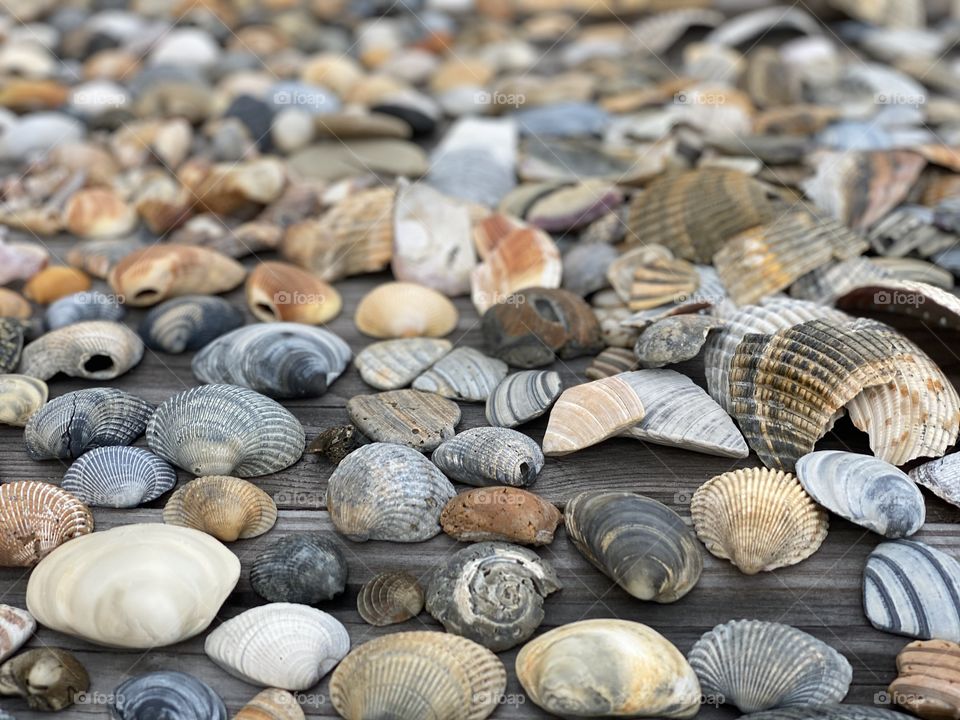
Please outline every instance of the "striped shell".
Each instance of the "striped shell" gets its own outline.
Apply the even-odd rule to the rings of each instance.
[[[342,300],[336,289],[316,276],[296,266],[287,263],[269,261],[259,263],[246,279],[246,297],[248,306],[253,314],[262,322],[297,322],[312,325],[319,325],[327,322],[338,315],[342,307]]]
[[[542,445],[545,456],[564,455],[596,444],[637,424],[643,419],[645,412],[642,402],[627,379],[621,375],[593,381],[569,388],[561,394],[551,411]]]
[[[275,688],[269,688],[260,692],[244,705],[233,718],[233,720],[305,720],[305,715],[296,697],[289,692]]]
[[[447,354],[453,347],[449,340],[430,338],[403,338],[372,343],[357,354],[354,362],[364,382],[380,390],[393,390],[408,386],[422,373]]]
[[[47,327],[52,330],[79,322],[95,320],[118,321],[122,320],[125,315],[125,310],[115,297],[94,291],[87,291],[65,296],[54,302],[47,308],[45,315]]]
[[[442,357],[413,381],[413,388],[428,392],[432,392],[455,400],[485,402],[490,394],[507,375],[508,367],[505,362],[485,355],[475,349],[467,347],[458,347]]]
[[[59,372],[69,376],[93,380],[109,380],[124,374],[138,364],[143,356],[144,346],[139,336],[124,325],[109,321],[98,320],[81,322],[50,331],[23,348],[19,372],[47,381]]]
[[[148,717],[174,717],[178,720],[227,720],[227,710],[222,700],[212,688],[204,682],[190,675],[175,671],[159,671],[145,674],[127,680],[116,688],[112,695],[113,699],[110,709],[111,717],[117,720],[137,720]]]
[[[793,297],[831,305],[839,298],[860,286],[876,280],[886,280],[891,274],[876,262],[877,258],[860,257],[827,263],[796,279],[790,287],[789,293]]]
[[[0,695],[15,695],[23,697],[31,709],[45,712],[62,710],[85,698],[90,686],[89,676],[85,668],[73,654],[61,648],[42,647],[24,651],[0,665]]]
[[[860,706],[848,704],[805,708],[785,708],[750,714],[748,720],[911,720],[913,716],[872,706]]]
[[[146,346],[153,350],[174,354],[198,350],[216,338],[243,325],[244,321],[243,313],[226,300],[216,296],[188,295],[163,302],[151,309],[141,322],[138,331]]]
[[[545,460],[542,452],[536,442],[526,435],[511,429],[490,427],[477,427],[465,431],[444,442],[433,452],[431,459],[445,475],[455,481],[477,486],[502,485],[525,487],[533,484],[543,467]]]
[[[46,382],[25,375],[9,374],[0,374],[0,423],[19,427],[23,427],[34,414],[47,402],[48,394],[48,388]]]
[[[10,605],[0,604],[0,662],[4,661],[15,653],[33,634],[36,628],[36,621],[28,611]]]
[[[288,535],[274,542],[256,557],[250,567],[250,583],[256,593],[270,602],[286,602],[312,604],[331,599],[344,591],[348,573],[347,562],[338,544],[317,533]]]
[[[527,288],[559,288],[561,283],[562,263],[560,252],[552,238],[544,231],[534,228],[517,228],[498,241],[491,251],[471,273],[471,298],[478,313],[482,314],[491,307],[517,292]]]
[[[142,448],[123,446],[109,446],[92,449],[76,460],[66,472],[61,483],[62,488],[72,493],[90,507],[130,508],[152,501],[173,488],[177,480],[176,473],[172,466],[152,453]]]
[[[902,649],[897,657],[898,676],[889,687],[889,694],[896,703],[921,718],[940,718],[955,715],[960,704],[960,684],[958,680],[958,662],[960,658],[960,647],[957,643],[941,640],[914,641]]]
[[[15,481],[0,485],[0,567],[29,567],[35,565],[60,545],[93,531],[94,521],[89,509],[72,494],[54,485],[37,481]]]
[[[953,453],[925,463],[911,470],[908,475],[916,483],[928,489],[936,495],[946,501],[955,505],[960,505],[960,453]]]
[[[277,507],[270,496],[252,483],[238,478],[225,476],[208,476],[197,478],[180,487],[171,496],[163,510],[164,523],[197,529],[212,535],[223,543],[260,536],[273,527],[277,518]]]
[[[626,299],[628,307],[631,311],[636,311],[655,308],[690,297],[700,285],[700,277],[694,266],[687,261],[671,257],[658,256],[636,266],[629,284]]]
[[[404,622],[415,617],[423,610],[425,601],[425,591],[416,578],[406,571],[382,572],[362,586],[357,598],[357,606],[358,612],[364,621],[373,626],[382,627]]]
[[[687,296],[678,297],[673,301],[661,306],[635,312],[631,315],[627,310],[627,316],[621,320],[624,329],[634,329],[641,330],[653,323],[668,317],[696,313],[709,309],[714,316],[722,320],[737,308],[730,298],[714,267],[710,265],[695,265],[700,280],[697,289]],[[623,346],[632,345],[631,341]]]
[[[434,394],[410,389],[403,389],[368,395],[358,395],[348,400],[346,407],[350,420],[367,437],[377,442],[401,444],[425,452],[431,451],[455,434],[455,428],[461,417],[460,407],[454,402]]]
[[[425,286],[404,282],[388,282],[377,286],[360,300],[353,318],[358,330],[368,336],[379,338],[440,337],[450,334],[456,327],[459,319],[459,313],[451,301],[440,293]]]
[[[543,415],[553,404],[561,394],[562,386],[559,374],[554,371],[544,371],[528,370],[511,374],[504,378],[490,394],[486,402],[485,415],[488,422],[493,426],[512,428],[523,424]]]

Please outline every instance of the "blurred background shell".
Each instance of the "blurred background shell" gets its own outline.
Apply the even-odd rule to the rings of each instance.
[[[85,291],[62,297],[51,304],[47,309],[45,315],[46,324],[51,331],[78,322],[93,320],[119,321],[123,319],[125,311],[116,298],[96,291],[91,292]]]
[[[440,293],[425,286],[404,282],[388,282],[379,285],[365,295],[360,301],[355,312],[354,321],[359,331],[366,335],[377,338],[442,337],[451,333],[457,325],[459,314],[452,302]]]
[[[151,309],[142,320],[138,331],[146,346],[153,350],[174,354],[198,350],[216,338],[243,325],[244,319],[242,312],[220,297],[197,295],[187,295],[162,302]]]
[[[124,325],[113,321],[95,320],[75,323],[49,332],[24,347],[19,372],[43,380],[48,380],[58,373],[91,380],[110,380],[126,373],[141,361],[145,347],[139,336]]]
[[[0,374],[0,424],[6,424],[22,428],[30,418],[34,414],[47,402],[48,388],[45,382],[25,375],[9,374]]]
[[[246,279],[246,295],[248,307],[257,319],[266,322],[283,321],[318,325],[328,322],[338,315],[342,307],[342,299],[334,287],[299,267],[286,263],[269,261],[259,263]]]
[[[261,691],[256,695],[238,711],[232,720],[305,720],[305,715],[295,696],[288,692],[277,688],[269,688]]]
[[[85,668],[73,654],[62,648],[43,647],[24,651],[0,665],[0,695],[17,695],[25,698],[31,709],[42,711],[60,711],[83,699],[90,686],[89,676]]]
[[[27,611],[10,605],[0,604],[0,662],[4,661],[16,652],[33,634],[36,628],[36,621]]]

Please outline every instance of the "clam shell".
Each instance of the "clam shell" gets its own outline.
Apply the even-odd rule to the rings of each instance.
[[[536,630],[544,619],[543,603],[546,597],[562,587],[553,567],[529,549],[501,542],[479,542],[459,550],[431,573],[426,590],[426,610],[450,632],[466,637],[497,653],[525,642]]]
[[[686,361],[696,357],[705,343],[710,332],[723,326],[722,322],[708,315],[685,314],[660,319],[647,326],[641,333],[634,347],[634,353],[640,366],[646,368],[657,368]]]
[[[508,372],[508,365],[501,360],[489,357],[472,348],[466,347],[457,347],[443,357],[412,381],[414,389],[435,393],[455,400],[485,402],[491,393],[506,376]]]
[[[440,337],[450,334],[455,329],[460,315],[450,300],[436,291],[425,286],[403,282],[388,282],[380,285],[365,295],[358,304],[354,320],[359,331],[367,335],[377,338]]]
[[[295,696],[283,690],[275,688],[269,688],[260,692],[238,711],[232,720],[305,720],[305,715]]]
[[[0,287],[0,317],[22,319],[26,319],[30,317],[32,313],[32,308],[28,301],[18,293],[7,288]]]
[[[564,519],[568,534],[579,551],[595,566],[633,597],[663,603],[670,603],[680,599],[696,585],[703,568],[703,558],[695,536],[678,515],[661,503],[636,493],[613,491],[588,491],[579,494],[567,503]]]
[[[506,670],[494,653],[468,639],[444,633],[420,631],[394,633],[365,642],[347,655],[334,672],[330,681],[330,699],[337,712],[348,720],[376,717],[390,717],[399,720],[420,720],[426,717],[459,717],[465,720],[483,720],[493,713],[506,688]]]
[[[350,639],[344,626],[331,615],[306,605],[287,603],[271,603],[250,609],[226,621],[209,633],[204,644],[204,651],[215,663],[232,675],[252,684],[291,690],[306,690],[314,685],[344,658],[350,647]]]
[[[65,296],[54,302],[47,308],[45,315],[47,327],[52,330],[83,321],[96,320],[119,321],[123,319],[126,312],[114,297],[98,292],[84,291]]]
[[[511,429],[495,427],[478,427],[464,431],[445,441],[433,452],[431,459],[447,477],[455,481],[477,486],[502,485],[525,487],[533,484],[543,467],[545,460],[542,452],[536,442],[526,435]]]
[[[700,285],[700,277],[695,267],[687,261],[671,257],[664,257],[659,255],[646,262],[637,265],[630,280],[626,299],[629,310],[636,311],[654,308],[679,301],[692,295]]]
[[[138,331],[146,346],[152,350],[175,354],[199,350],[216,338],[243,325],[244,319],[242,312],[223,298],[211,296],[188,295],[163,302],[151,309],[141,322]]]
[[[259,263],[247,278],[245,287],[248,306],[256,318],[264,322],[282,321],[319,325],[327,322],[338,315],[342,307],[342,300],[335,288],[312,274],[294,265],[287,263],[269,261]]]
[[[60,648],[44,647],[25,651],[0,665],[0,695],[17,695],[25,698],[31,709],[43,711],[59,711],[72,705],[90,689],[88,672],[72,653]]]
[[[914,482],[928,489],[936,495],[946,501],[955,505],[960,505],[960,453],[953,453],[925,463],[911,470],[908,475]]]
[[[448,502],[441,513],[440,522],[444,532],[457,540],[467,542],[498,541],[529,545],[547,545],[553,541],[555,531],[562,519],[562,515],[555,506],[532,493],[513,487],[491,487],[471,490],[457,495]]]
[[[365,622],[378,627],[382,627],[404,622],[417,616],[423,609],[425,601],[425,591],[414,576],[404,571],[380,573],[363,585],[358,595],[357,606],[358,612]]]
[[[124,325],[109,321],[84,321],[51,331],[24,347],[19,372],[47,381],[58,373],[91,380],[110,380],[126,373],[138,364],[142,358],[144,350],[143,342],[136,334]]]
[[[0,662],[4,661],[15,653],[33,634],[36,628],[36,621],[27,611],[10,605],[0,604]]]
[[[41,380],[24,375],[10,374],[0,374],[0,423],[19,427],[23,427],[34,414],[47,402],[48,390],[46,383]]]
[[[252,483],[238,478],[225,476],[208,476],[195,479],[182,486],[171,495],[163,510],[164,523],[197,529],[212,535],[223,542],[230,542],[259,536],[273,527],[277,518],[277,507],[270,496]]]
[[[706,696],[725,698],[726,702],[747,713],[792,706],[817,706],[841,702],[847,693],[852,679],[852,666],[842,655],[825,643],[802,631],[784,624],[751,620],[735,620],[716,627],[701,637],[693,647],[688,657]]]
[[[149,717],[174,717],[180,720],[227,720],[227,710],[222,700],[210,686],[193,676],[178,671],[161,671],[144,674],[127,680],[115,689],[109,715],[116,720],[138,720]]]
[[[555,456],[567,454],[594,445],[639,423],[645,415],[645,408],[629,382],[622,375],[592,381],[569,388],[560,395],[551,412],[542,444],[544,455]]]
[[[143,433],[155,408],[152,404],[116,388],[91,388],[65,394],[52,400],[42,407],[27,421],[24,432],[24,441],[28,455],[34,460],[76,458],[94,448],[130,444]]]
[[[91,286],[91,280],[86,274],[75,268],[63,266],[51,266],[42,270],[32,277],[23,287],[23,294],[27,299],[42,305],[46,305],[66,296],[76,293],[89,290]]]
[[[188,390],[171,397],[159,406],[147,425],[146,438],[150,449],[164,459],[198,476],[230,474],[239,477],[254,477],[277,472],[300,460],[305,444],[305,433],[299,422],[290,412],[274,401],[249,389],[228,385],[206,385]]]
[[[578,244],[564,254],[563,261],[562,288],[579,296],[585,296],[605,288],[609,285],[606,275],[608,267],[618,256],[616,249],[604,243],[588,243],[581,240]]]
[[[355,450],[341,462],[328,480],[326,500],[331,520],[338,531],[353,541],[382,540],[397,542],[422,542],[440,533],[439,517],[443,507],[456,493],[448,479],[420,453],[408,447],[387,443],[375,442]]]
[[[729,560],[743,573],[751,575],[796,564],[808,558],[818,550],[826,537],[829,525],[828,517],[806,493],[798,480],[791,473],[763,468],[750,468],[731,471],[714,477],[695,492],[691,504],[691,513],[697,535],[711,553],[717,557]]]
[[[313,604],[330,599],[344,591],[348,572],[346,560],[338,545],[317,533],[290,535],[280,538],[255,558],[250,568],[250,583],[255,592],[268,601]]]
[[[491,307],[521,290],[528,288],[560,288],[562,276],[562,262],[560,252],[552,238],[546,232],[533,228],[516,228],[500,240],[483,260],[471,273],[471,298],[478,313],[482,314]]]
[[[805,455],[797,461],[796,469],[797,475],[806,492],[821,506],[845,519],[888,538],[900,538],[915,534],[924,525],[926,513],[923,496],[910,477],[892,465],[871,456],[839,451],[820,451]]]
[[[750,714],[748,720],[910,720],[911,716],[902,713],[870,706],[861,706],[844,704],[807,708],[785,708]],[[749,716],[744,716],[741,720],[745,720]]]
[[[77,459],[66,472],[61,483],[62,488],[72,493],[83,502],[92,507],[132,508],[151,501],[173,488],[177,481],[176,472],[167,462],[142,448],[122,446],[94,448]]]
[[[425,452],[433,451],[444,441],[454,436],[455,428],[461,417],[461,411],[455,402],[434,394],[410,389],[403,389],[368,395],[358,395],[347,401],[346,409],[351,421],[367,437],[374,441],[404,445]]]
[[[449,340],[427,338],[403,338],[372,343],[357,354],[354,362],[363,380],[369,385],[380,390],[393,390],[405,387],[450,351],[453,347]]]
[[[65,544],[49,555],[33,570],[28,583],[26,599],[28,609],[41,625],[94,643],[111,647],[147,649],[174,644],[201,632],[208,626],[239,579],[240,563],[236,556],[211,536],[191,529],[161,524],[128,524],[83,536]]]
[[[516,671],[522,687],[533,702],[549,713],[562,716],[692,718],[700,710],[701,692],[697,677],[679,650],[664,637],[646,625],[625,620],[591,619],[567,624],[545,633],[523,647],[517,656]]]
[[[487,400],[485,414],[487,421],[493,426],[512,428],[523,424],[543,415],[560,395],[562,386],[559,374],[553,371],[541,371],[529,370],[511,374],[504,378],[490,394]]]
[[[143,248],[144,244],[137,235],[128,238],[116,239],[92,240],[74,245],[66,253],[65,258],[68,264],[100,279],[106,279],[113,266],[125,257],[135,251]]]
[[[0,317],[0,371],[8,373],[16,369],[20,362],[25,340],[24,326],[19,320],[14,318]]]
[[[898,677],[889,686],[889,694],[894,702],[921,718],[948,718],[956,715],[960,706],[960,685],[958,681],[958,663],[960,659],[960,647],[957,643],[940,640],[911,642],[897,656]]]
[[[518,133],[517,123],[511,118],[480,118],[464,117],[457,120],[431,154],[429,172],[425,182],[451,196],[493,207],[516,185],[516,176]]]

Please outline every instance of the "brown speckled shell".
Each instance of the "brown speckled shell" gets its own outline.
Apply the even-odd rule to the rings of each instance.
[[[12,566],[27,567],[33,566],[62,543],[93,531],[94,521],[89,509],[72,494],[54,485],[37,481],[15,481],[0,485],[0,566],[8,567]]]

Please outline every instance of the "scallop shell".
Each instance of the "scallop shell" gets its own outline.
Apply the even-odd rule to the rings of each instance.
[[[485,402],[491,393],[506,376],[508,372],[508,365],[501,360],[489,357],[472,348],[466,347],[457,347],[443,357],[412,381],[414,389],[435,393],[455,400]]]
[[[46,403],[48,396],[48,389],[45,382],[25,375],[9,374],[0,374],[0,423],[14,426],[23,427],[34,414]]]
[[[296,697],[286,691],[275,688],[269,688],[262,691],[255,696],[237,712],[232,720],[305,720],[305,715]]]
[[[353,541],[382,540],[397,542],[420,542],[431,538],[440,532],[439,517],[443,507],[455,494],[454,488],[443,474],[421,454],[408,447],[387,443],[375,442],[355,450],[338,465],[328,481],[326,500],[331,520],[338,531]]]
[[[594,445],[635,425],[644,418],[645,408],[629,382],[621,375],[588,382],[569,388],[561,394],[551,412],[542,444],[543,451],[546,456],[564,455]]]
[[[836,301],[838,306],[846,309],[873,312],[881,312],[914,317],[933,327],[960,329],[960,300],[951,292],[926,283],[906,280],[889,279],[865,280],[838,297]]]
[[[544,619],[543,603],[548,596],[562,587],[552,566],[528,549],[506,543],[480,542],[463,548],[434,569],[428,581],[426,591],[426,609],[449,632],[466,637],[496,652],[508,649],[526,641],[536,630]]]
[[[901,713],[872,706],[860,706],[848,704],[806,708],[785,708],[750,714],[748,720],[911,720],[911,716]]]
[[[638,247],[630,248],[610,264],[607,273],[608,281],[620,299],[625,303],[629,303],[633,295],[634,285],[639,276],[641,282],[637,299],[642,302],[645,297],[644,283],[649,283],[649,298],[659,301],[649,307],[656,307],[668,303],[672,298],[660,299],[666,294],[661,287],[662,284],[672,286],[678,283],[699,285],[699,275],[684,281],[680,279],[687,268],[696,270],[687,261],[676,259],[670,250],[662,245],[651,243],[645,243]]]
[[[44,647],[25,651],[0,665],[0,695],[15,695],[24,697],[31,709],[42,711],[59,711],[72,705],[86,694],[90,686],[89,676],[85,668],[73,654],[64,649]]]
[[[421,720],[426,717],[448,718],[457,717],[466,720],[483,720],[493,713],[506,688],[506,672],[502,663],[493,653],[468,639],[445,633],[420,631],[394,633],[368,641],[353,650],[338,666],[330,679],[330,699],[337,712],[348,720],[376,717],[389,717],[398,720]]]
[[[796,564],[808,558],[819,549],[826,537],[829,525],[828,517],[806,493],[800,483],[792,474],[765,468],[750,468],[731,471],[714,477],[695,492],[691,504],[691,513],[697,535],[711,553],[717,557],[729,560],[743,573],[750,575]]]
[[[705,343],[710,332],[723,326],[722,322],[709,315],[685,314],[660,319],[647,326],[641,333],[634,347],[634,353],[640,366],[646,368],[658,368],[670,364],[677,364],[696,357]]]
[[[483,314],[486,310],[521,290],[534,287],[543,288],[560,288],[562,274],[562,262],[560,252],[552,238],[546,232],[533,228],[517,228],[501,239],[484,259],[471,273],[471,298],[478,313]]]
[[[923,496],[912,480],[893,465],[871,456],[839,451],[820,451],[805,455],[797,461],[796,469],[797,475],[806,492],[821,506],[845,519],[888,538],[900,538],[915,534],[924,525],[926,513]]]
[[[793,627],[777,623],[754,620],[735,620],[715,627],[699,639],[688,656],[705,695],[724,699],[746,713],[793,706],[817,706],[841,702],[847,694],[852,680],[852,666],[842,655],[822,641]]]
[[[449,352],[453,347],[449,340],[428,338],[404,338],[373,343],[357,354],[354,362],[363,380],[369,385],[380,390],[393,390],[405,387]]]
[[[116,388],[91,388],[65,394],[50,401],[29,418],[25,426],[24,441],[28,455],[32,460],[77,458],[93,448],[130,444],[143,433],[155,407],[150,403]]]
[[[72,493],[87,505],[94,507],[129,508],[152,501],[173,488],[177,481],[176,472],[168,463],[143,448],[119,446],[94,448],[76,460],[66,472],[61,483],[62,488]]]
[[[201,382],[234,384],[252,389],[271,397],[283,399],[290,398],[317,397],[327,392],[330,386],[345,370],[351,358],[350,348],[341,338],[328,330],[298,323],[259,323],[241,327],[217,338],[205,346],[193,359],[192,366],[195,375]]]
[[[117,720],[138,720],[149,717],[174,717],[178,720],[227,720],[227,710],[222,700],[212,688],[204,682],[190,675],[175,671],[160,671],[145,674],[126,680],[115,689],[110,710],[111,717]]]
[[[239,477],[253,477],[270,474],[285,469],[301,458],[305,443],[304,429],[292,414],[276,402],[247,388],[216,384],[193,388],[173,396],[159,406],[147,425],[146,438],[150,449],[164,459],[198,476],[230,474]]]
[[[694,266],[687,261],[671,257],[655,257],[651,261],[637,266],[633,273],[632,280],[629,285],[629,293],[626,299],[630,310],[636,311],[654,308],[686,298],[693,294],[700,285],[700,277]]]
[[[373,626],[382,627],[404,622],[415,617],[423,610],[425,601],[425,591],[414,576],[403,571],[381,573],[375,576],[361,588],[357,600],[358,612],[364,621]]]
[[[359,331],[367,335],[377,338],[440,337],[450,334],[455,329],[460,315],[450,300],[436,291],[421,285],[402,282],[388,282],[380,285],[365,295],[358,304],[354,320]]]
[[[75,268],[63,266],[51,266],[42,270],[32,277],[23,287],[23,293],[26,298],[40,304],[45,305],[72,294],[89,290],[91,286],[91,280],[86,274]]]
[[[23,350],[19,373],[47,380],[60,373],[73,377],[95,380],[110,380],[126,373],[141,362],[144,350],[143,342],[136,334],[124,325],[109,321],[99,320],[80,322],[49,332],[27,345]]]
[[[358,395],[347,401],[346,409],[352,423],[367,437],[374,441],[404,445],[425,452],[430,452],[455,434],[455,428],[461,417],[460,407],[454,402],[434,394],[410,389],[404,389],[369,395]]]
[[[678,515],[661,503],[636,493],[613,491],[588,491],[579,494],[567,503],[564,516],[567,533],[579,551],[595,566],[633,597],[663,603],[671,603],[683,597],[697,584],[703,567],[703,558],[695,536]]]
[[[492,487],[474,489],[457,495],[448,502],[440,516],[441,525],[445,533],[457,540],[465,542],[498,541],[529,545],[547,545],[553,541],[556,528],[562,520],[562,515],[555,506],[530,492],[515,487]]]
[[[128,255],[113,266],[108,275],[109,284],[115,292],[123,295],[125,304],[139,307],[153,305],[172,297],[195,294],[217,294],[231,290],[243,282],[246,272],[242,265],[230,257],[206,248],[167,243],[149,246]]]
[[[486,419],[492,426],[513,428],[543,415],[553,404],[561,394],[562,386],[559,374],[554,371],[539,371],[529,370],[511,374],[504,378],[490,394],[487,400],[485,412]]]
[[[218,337],[244,325],[243,313],[223,298],[211,296],[188,295],[163,302],[151,309],[141,322],[138,331],[146,346],[152,350],[175,354],[199,350]]]
[[[447,477],[455,481],[477,486],[502,485],[525,487],[533,484],[543,467],[545,460],[542,452],[536,442],[526,435],[511,429],[495,427],[478,427],[464,431],[445,441],[433,452],[431,459]]]
[[[47,308],[45,316],[47,327],[52,330],[82,321],[97,320],[119,321],[123,319],[125,312],[123,308],[114,297],[97,292],[80,292],[58,299]]]
[[[675,301],[659,307],[638,311],[622,319],[621,324],[626,328],[642,329],[654,322],[668,317],[694,313],[709,309],[714,316],[722,319],[735,310],[736,306],[728,296],[726,290],[714,268],[708,265],[696,265],[695,267],[700,279],[699,287],[689,296],[679,298]],[[623,346],[633,345],[629,343],[617,343]]]
[[[344,591],[348,573],[347,562],[339,546],[318,533],[290,535],[280,538],[255,558],[250,568],[250,583],[256,593],[270,602],[284,602],[312,604],[331,599]]]
[[[529,698],[548,713],[563,716],[692,718],[700,709],[701,691],[696,675],[679,650],[664,637],[646,625],[625,620],[593,619],[579,621],[556,628],[536,638],[521,649],[516,660],[517,677]]]
[[[960,453],[953,453],[925,463],[911,470],[908,475],[914,482],[928,489],[936,495],[946,501],[955,505],[960,505]]]
[[[4,661],[14,654],[33,634],[36,629],[36,621],[27,611],[10,605],[0,604],[0,662]]]
[[[955,715],[960,707],[960,685],[958,681],[958,662],[960,658],[960,644],[941,640],[911,642],[897,656],[898,677],[890,684],[888,692],[893,701],[919,717],[933,720],[937,718],[949,718]]]
[[[248,305],[252,313],[262,322],[282,321],[319,325],[327,322],[338,315],[342,307],[342,300],[335,288],[314,275],[290,263],[272,262],[260,262],[246,279],[246,296]]]
[[[195,479],[180,487],[168,500],[163,511],[164,523],[197,529],[212,535],[223,542],[252,538],[263,534],[273,527],[277,518],[277,507],[270,496],[252,483],[238,478],[225,476],[208,476]]]
[[[7,288],[0,287],[0,318],[5,318],[28,319],[32,313],[32,308],[28,301],[18,293]]]
[[[0,567],[32,567],[60,545],[93,531],[94,521],[89,509],[72,494],[54,485],[37,481],[15,481],[0,485]]]
[[[0,371],[8,373],[16,369],[20,362],[24,345],[25,334],[24,325],[17,319],[12,318],[0,317]]]
[[[287,603],[271,603],[250,609],[226,621],[209,633],[204,644],[204,651],[215,663],[232,675],[252,684],[291,690],[306,690],[314,685],[344,658],[350,648],[350,639],[344,626],[331,615],[306,605]]]

